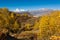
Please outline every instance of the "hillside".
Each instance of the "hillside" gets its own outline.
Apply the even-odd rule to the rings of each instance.
[[[4,8],[0,8],[0,40],[51,40],[59,39],[60,40],[60,11],[59,10],[53,11],[50,12],[50,14],[46,14],[39,17],[34,17],[31,13],[27,12],[23,12],[21,13],[9,11],[8,9]],[[4,37],[2,36],[5,35]],[[10,38],[11,39],[9,39],[9,38]]]

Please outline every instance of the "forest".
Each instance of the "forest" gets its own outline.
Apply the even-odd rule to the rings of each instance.
[[[10,11],[6,8],[0,8],[0,40],[60,40],[60,11],[58,10],[53,11],[49,14],[46,14],[38,17],[34,17],[33,15],[28,12],[25,12],[21,13]],[[9,37],[8,38],[8,36],[9,36]]]

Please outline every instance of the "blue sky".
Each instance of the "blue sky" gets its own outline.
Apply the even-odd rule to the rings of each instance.
[[[30,9],[33,10],[34,9],[45,8],[56,9],[60,9],[60,0],[0,0],[0,8],[6,7],[7,8],[10,10],[13,10],[17,8],[24,9],[28,9],[26,10]]]

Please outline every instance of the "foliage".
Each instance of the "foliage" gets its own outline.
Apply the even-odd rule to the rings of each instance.
[[[12,12],[5,8],[0,8],[0,30],[3,33],[7,34],[7,33],[11,33],[10,37],[13,34],[14,35],[14,38],[16,36],[16,39],[17,37],[19,38],[19,37],[23,37],[21,38],[22,40],[50,40],[50,39],[52,36],[60,36],[60,11],[57,10],[56,11],[53,11],[50,14],[43,15],[39,17],[34,17],[30,13],[27,12],[23,12],[23,13]],[[15,36],[14,34],[16,34]],[[18,34],[19,36],[17,36]],[[26,37],[25,39],[24,37]],[[52,40],[53,40],[53,37]],[[26,38],[28,38],[26,39]]]

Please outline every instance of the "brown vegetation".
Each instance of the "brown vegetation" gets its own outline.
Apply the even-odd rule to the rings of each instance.
[[[14,12],[10,12],[8,9],[4,8],[0,8],[0,32],[1,30],[0,35],[0,40],[1,38],[2,32],[5,36],[6,35],[8,34],[6,33],[10,33],[8,35],[10,35],[11,37],[18,38],[15,40],[19,39],[20,40],[50,40],[50,38],[53,40],[55,37],[54,38],[51,36],[56,36],[57,37],[60,36],[60,11],[55,11],[51,12],[48,16],[47,14],[39,17],[38,18],[34,17],[29,13],[27,12],[23,12],[23,14]],[[2,36],[2,38],[3,38],[3,37]],[[59,40],[60,40],[60,39],[59,38]]]

